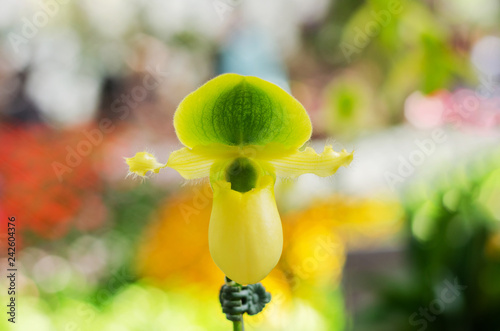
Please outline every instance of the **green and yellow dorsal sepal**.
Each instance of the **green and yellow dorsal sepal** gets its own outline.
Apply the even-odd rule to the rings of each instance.
[[[278,143],[288,148],[293,147],[297,148],[303,145],[311,136],[312,128],[310,120],[303,106],[298,101],[285,91],[276,85],[256,77],[233,74],[223,74],[211,80],[187,96],[180,104],[174,116],[174,124],[177,135],[182,144],[190,148],[201,145],[220,144],[231,146],[254,145],[262,146],[271,143]]]

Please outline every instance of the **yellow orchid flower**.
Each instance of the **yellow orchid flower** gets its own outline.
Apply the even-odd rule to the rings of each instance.
[[[241,284],[257,283],[267,276],[280,260],[283,243],[282,227],[274,196],[274,185],[277,177],[293,178],[310,172],[323,177],[333,175],[340,166],[347,166],[354,155],[343,150],[338,154],[328,145],[320,155],[311,148],[299,149],[310,138],[312,127],[306,111],[300,103],[280,87],[256,77],[233,74],[223,74],[211,80],[187,96],[180,104],[174,116],[174,125],[178,138],[185,147],[172,153],[166,164],[161,164],[151,154],[143,152],[125,160],[133,173],[143,177],[149,170],[156,173],[166,166],[175,169],[186,179],[209,177],[214,194],[212,211],[209,228],[209,249],[214,262],[229,278]]]

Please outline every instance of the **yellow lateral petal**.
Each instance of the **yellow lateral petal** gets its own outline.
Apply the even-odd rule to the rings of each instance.
[[[213,163],[218,160],[238,155],[238,150],[236,147],[226,146],[218,144],[211,144],[213,145],[196,146],[192,149],[185,147],[171,153],[167,163],[167,166],[176,170],[186,179],[193,179],[206,177],[210,175],[210,169]]]
[[[325,146],[324,151],[320,154],[316,153],[313,148],[308,147],[303,151],[298,151],[295,153],[277,158],[268,160],[268,161],[274,168],[277,176],[282,177],[289,177],[293,178],[308,173],[312,173],[318,176],[325,177],[333,175],[337,171],[340,166],[348,166],[351,162],[353,158],[353,152],[347,152],[344,148],[340,153],[333,150],[332,146]]]
[[[145,152],[139,152],[133,157],[124,159],[129,167],[129,173],[144,177],[149,170],[155,173],[158,173],[160,169],[166,167],[166,165],[158,162],[152,154]]]

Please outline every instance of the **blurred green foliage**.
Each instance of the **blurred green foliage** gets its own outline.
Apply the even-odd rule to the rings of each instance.
[[[422,190],[412,186],[406,205],[407,216],[409,220],[407,228],[409,238],[406,254],[407,260],[406,275],[402,277],[377,278],[375,282],[379,288],[376,306],[371,307],[358,316],[355,330],[441,330],[459,331],[474,330],[500,330],[500,160],[498,152],[474,161],[467,166],[459,167],[449,173],[444,170],[438,174],[434,184],[427,182]]]

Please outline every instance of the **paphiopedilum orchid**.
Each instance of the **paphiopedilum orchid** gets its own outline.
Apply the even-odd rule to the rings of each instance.
[[[187,96],[180,104],[174,116],[174,126],[179,140],[185,147],[171,153],[166,164],[159,163],[150,153],[141,152],[126,160],[131,172],[144,177],[149,170],[156,173],[165,166],[175,169],[186,179],[209,177],[214,194],[212,211],[209,228],[209,250],[214,261],[227,277],[241,284],[257,283],[267,276],[280,260],[283,243],[282,227],[274,195],[274,185],[277,177],[293,178],[309,172],[324,177],[333,175],[340,166],[348,166],[354,155],[346,151],[336,152],[329,145],[319,155],[311,148],[299,149],[310,139],[312,128],[308,114],[300,103],[280,87],[259,78],[234,74],[223,74],[211,80]]]

